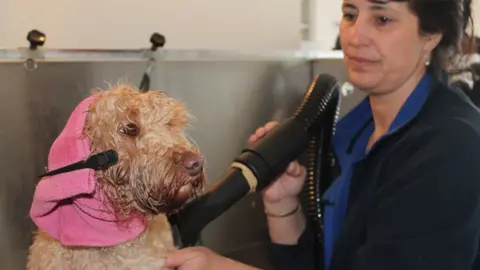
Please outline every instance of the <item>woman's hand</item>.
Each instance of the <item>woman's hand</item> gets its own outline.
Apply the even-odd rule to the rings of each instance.
[[[296,161],[290,163],[285,172],[281,175],[269,186],[263,190],[263,204],[268,217],[267,221],[271,240],[275,243],[290,245],[294,245],[304,230],[306,222],[304,217],[302,211],[298,211],[300,206],[300,202],[298,196],[302,189],[306,176],[306,169]],[[276,122],[268,122],[265,126],[258,129],[248,140],[250,144],[261,139],[270,131],[279,124]],[[283,147],[281,144],[277,147]]]
[[[285,172],[275,181],[263,191],[263,199],[265,204],[277,204],[283,201],[288,201],[292,200],[296,201],[296,196],[301,192],[305,179],[306,173],[306,169],[296,161],[290,163]],[[251,144],[261,139],[271,130],[278,126],[278,122],[272,122],[267,123],[266,125],[257,129],[249,138],[248,143]],[[280,144],[278,147],[282,147]]]
[[[204,247],[191,247],[173,251],[167,254],[165,261],[165,266],[168,268],[174,268],[180,270],[226,270],[224,269],[233,270],[258,270],[258,269],[232,260],[228,258],[219,255],[213,252],[209,249]]]

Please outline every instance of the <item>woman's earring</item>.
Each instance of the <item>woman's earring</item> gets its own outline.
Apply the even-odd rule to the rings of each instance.
[[[425,66],[429,66],[430,64],[430,57],[428,55],[428,53],[426,57],[427,59],[425,62]]]

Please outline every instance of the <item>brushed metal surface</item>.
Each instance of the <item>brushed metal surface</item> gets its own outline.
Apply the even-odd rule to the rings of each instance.
[[[327,51],[314,49],[312,50],[303,49],[297,50],[237,50],[185,49],[180,50],[176,49],[163,48],[156,51],[151,51],[150,48],[132,49],[56,49],[40,47],[35,50],[31,50],[24,45],[14,49],[4,49],[0,47],[0,62],[22,62],[30,58],[34,59],[39,62],[45,61],[50,62],[61,62],[65,63],[82,62],[134,62],[145,61],[152,57],[159,61],[247,61],[301,61],[333,59],[343,59],[343,51]]]
[[[98,86],[107,87],[105,81],[111,81],[115,83],[118,79],[133,71],[132,79],[139,81],[143,65],[108,65],[92,66],[88,64],[54,64],[44,63],[34,72],[29,72],[24,69],[22,64],[0,64],[0,125],[0,152],[3,156],[0,160],[0,169],[2,173],[0,181],[0,229],[2,236],[0,240],[0,261],[1,269],[15,270],[25,269],[25,259],[31,240],[31,233],[34,227],[29,217],[29,209],[38,175],[45,170],[49,148],[63,127],[70,113],[80,100],[88,95],[90,89]],[[99,67],[103,71],[99,74],[96,73]]]
[[[298,105],[310,81],[310,65],[306,62],[280,62],[246,61],[228,62],[168,62],[157,70],[159,75],[157,78],[159,87],[167,91],[173,96],[185,102],[197,119],[189,133],[206,156],[206,166],[208,178],[208,184],[212,184],[224,173],[228,166],[246,145],[249,135],[257,128],[274,118],[280,119],[291,114],[290,110]],[[202,240],[205,245],[222,254],[255,265],[264,269],[269,269],[265,246],[265,234],[266,226],[259,196],[251,195],[240,201],[219,218],[206,227],[202,235]],[[243,256],[246,252],[252,256]]]
[[[1,269],[18,270],[25,268],[25,259],[31,240],[31,233],[34,228],[28,214],[37,176],[44,171],[50,146],[63,127],[70,113],[80,100],[87,96],[92,88],[105,88],[122,80],[139,85],[145,63],[125,63],[43,63],[33,72],[26,71],[21,64],[0,64],[0,125],[0,152],[3,156],[0,160],[0,168],[3,172],[0,181],[0,263]],[[246,145],[247,138],[256,128],[273,119],[280,120],[290,115],[298,105],[311,80],[312,72],[310,63],[301,61],[217,61],[195,62],[165,62],[156,67],[152,83],[153,88],[165,90],[172,96],[184,101],[197,119],[189,131],[190,136],[198,145],[206,157],[208,183],[212,184],[218,179],[233,159]],[[206,228],[202,236],[205,245],[222,254],[269,270],[265,247],[266,227],[259,196],[248,196]],[[341,78],[344,70],[314,63],[314,72],[328,72]]]

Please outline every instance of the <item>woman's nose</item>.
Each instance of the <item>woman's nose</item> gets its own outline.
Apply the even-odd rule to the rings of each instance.
[[[184,167],[190,176],[196,176],[200,174],[202,172],[204,164],[204,160],[202,156],[191,152],[187,152],[183,154],[181,162]]]
[[[348,43],[353,46],[361,46],[368,45],[369,41],[369,29],[368,22],[365,22],[363,19],[357,18],[358,19],[345,29],[347,31],[344,36],[348,38]]]

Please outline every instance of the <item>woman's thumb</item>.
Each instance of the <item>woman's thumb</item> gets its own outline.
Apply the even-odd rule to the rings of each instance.
[[[297,177],[303,174],[303,169],[301,165],[296,161],[292,161],[287,168],[286,173],[291,176],[293,177]]]

